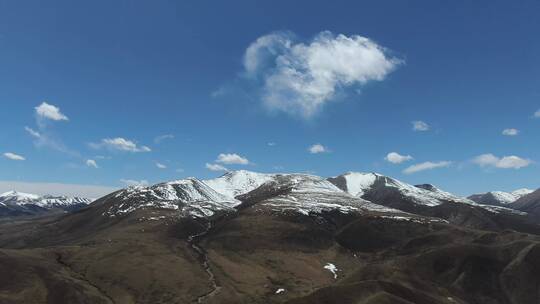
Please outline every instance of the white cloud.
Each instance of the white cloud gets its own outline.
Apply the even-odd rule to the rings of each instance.
[[[385,160],[391,163],[395,164],[399,164],[413,159],[413,157],[409,155],[400,155],[399,153],[395,152],[391,152],[386,155]]]
[[[533,163],[531,160],[512,155],[510,156],[504,156],[500,158],[490,153],[486,153],[488,154],[483,154],[478,156],[473,159],[473,163],[474,163],[482,167],[492,167],[506,169],[519,169],[528,166]]]
[[[314,154],[322,153],[326,153],[329,152],[329,149],[321,144],[314,144],[308,148],[309,153]]]
[[[244,57],[244,67],[247,74],[253,78],[262,80],[262,98],[265,105],[271,110],[277,110],[300,115],[307,119],[322,109],[325,104],[334,99],[338,90],[344,88],[363,85],[371,81],[381,81],[403,61],[388,55],[388,50],[369,39],[358,35],[346,36],[341,34],[335,35],[327,30],[320,33],[312,40],[307,43],[297,42],[290,33],[274,33],[260,37],[247,48]]]
[[[88,167],[99,168],[99,166],[98,166],[96,161],[92,159],[88,159],[87,161],[86,159],[86,164]]]
[[[519,130],[512,128],[507,128],[509,129],[505,129],[502,131],[502,135],[509,136],[514,136],[518,135],[519,131]]]
[[[166,169],[167,167],[167,166],[161,163],[157,162],[155,164],[157,168],[162,169]]]
[[[450,166],[452,162],[448,161],[431,162],[427,161],[429,162],[425,162],[413,165],[407,168],[402,172],[405,174],[411,174],[422,171],[426,170],[430,170],[438,168],[448,167]]]
[[[98,198],[118,190],[118,187],[112,187],[93,185],[67,184],[63,183],[50,183],[13,181],[0,181],[0,193],[13,190],[40,195],[57,195],[76,196],[90,198]]]
[[[120,182],[127,186],[148,186],[149,184],[150,183],[146,180],[142,180],[124,179],[120,179]]]
[[[215,171],[228,171],[228,169],[227,168],[223,166],[218,164],[214,164],[206,163],[205,166],[208,170]]]
[[[536,118],[540,118],[540,109],[536,111],[533,116]]]
[[[275,146],[278,145],[274,142],[268,142],[267,145],[270,146]]]
[[[40,117],[57,121],[64,120],[68,121],[68,117],[61,113],[60,109],[57,107],[53,105],[51,105],[45,102],[42,103],[42,104],[36,107],[35,108],[36,114]]]
[[[157,144],[159,144],[165,140],[169,139],[173,139],[176,137],[172,134],[163,134],[165,135],[161,135],[154,138],[154,142]]]
[[[146,146],[138,146],[135,142],[121,137],[116,138],[108,138],[102,139],[100,143],[90,143],[90,147],[97,149],[102,148],[106,148],[111,150],[115,150],[129,152],[149,152],[152,150]]]
[[[430,126],[426,123],[423,121],[413,121],[412,123],[414,132],[415,131],[428,131],[430,128]]]
[[[22,156],[14,153],[8,152],[7,152],[3,154],[3,156],[11,160],[20,161],[24,161],[25,159],[26,158]]]
[[[216,162],[224,164],[248,165],[250,163],[248,159],[239,155],[235,153],[223,153],[219,154],[216,160]]]

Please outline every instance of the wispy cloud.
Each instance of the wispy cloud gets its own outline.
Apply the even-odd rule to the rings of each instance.
[[[146,180],[142,180],[124,179],[120,179],[120,182],[125,185],[128,186],[148,186],[149,184],[150,183]]]
[[[167,166],[161,163],[157,162],[155,164],[157,168],[162,169],[166,169],[167,167]]]
[[[114,138],[107,138],[103,139],[98,143],[90,143],[89,146],[95,149],[99,149],[103,148],[111,150],[136,153],[141,152],[150,152],[151,150],[150,148],[144,145],[140,146],[134,141],[120,137]]]
[[[412,121],[413,129],[413,131],[426,131],[430,130],[430,127],[426,122],[422,121]]]
[[[501,158],[494,155],[495,154],[487,153],[478,156],[473,159],[472,162],[482,167],[492,167],[506,169],[519,169],[530,165],[534,162],[529,159],[525,159],[514,155],[508,156],[504,156]]]
[[[416,173],[421,171],[430,170],[434,169],[439,168],[449,167],[452,163],[451,161],[445,161],[433,162],[427,161],[429,162],[425,162],[413,165],[407,168],[402,172],[405,174],[411,174]]]
[[[250,164],[249,160],[246,158],[239,155],[235,153],[223,153],[219,154],[216,160],[217,163],[228,164],[242,165],[246,165]]]
[[[229,170],[225,167],[221,165],[217,164],[206,163],[205,166],[208,170],[213,171],[227,171]]]
[[[311,117],[321,110],[325,104],[335,99],[339,89],[350,87],[357,87],[372,81],[382,81],[404,61],[389,55],[389,51],[368,38],[356,35],[347,36],[342,34],[337,35],[325,30],[306,43],[298,42],[292,33],[278,32],[259,37],[246,50],[244,56],[244,66],[247,76],[260,82],[262,87],[262,99],[266,107],[271,110],[281,111],[307,118]]]
[[[533,117],[538,118],[540,118],[540,109],[536,111],[533,115]]]
[[[7,152],[3,154],[4,157],[11,160],[20,161],[24,161],[25,159],[26,158],[22,156],[11,152]]]
[[[52,123],[58,121],[68,121],[67,116],[62,113],[58,107],[44,102],[42,104],[34,108],[36,123],[38,130],[36,130],[28,126],[24,127],[25,131],[34,139],[34,145],[39,148],[48,148],[68,155],[74,157],[81,157],[79,152],[71,149],[65,145],[59,137],[50,130]]]
[[[25,130],[32,136],[37,139],[41,138],[41,134],[38,131],[34,130],[31,128],[27,126],[25,126]]]
[[[91,198],[98,198],[118,190],[118,187],[112,187],[96,185],[67,184],[65,183],[39,182],[4,181],[0,181],[0,192],[10,191],[12,190],[40,195],[60,195],[75,196]]]
[[[519,134],[519,130],[512,128],[507,128],[509,129],[505,129],[502,131],[502,135],[509,136],[515,136]]]
[[[172,134],[163,134],[165,135],[161,135],[154,138],[154,143],[159,144],[166,140],[173,139],[176,137]]]
[[[324,153],[328,153],[329,151],[329,149],[321,144],[317,143],[319,144],[315,144],[309,147],[308,148],[309,153],[314,154]]]
[[[399,164],[413,159],[413,157],[409,155],[400,155],[399,153],[395,152],[391,152],[386,155],[385,160],[391,163],[395,164]]]

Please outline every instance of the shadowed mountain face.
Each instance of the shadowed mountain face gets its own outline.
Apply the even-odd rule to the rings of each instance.
[[[501,206],[506,206],[529,194],[533,192],[533,190],[525,189],[521,189],[511,192],[494,191],[480,194],[475,194],[468,197],[471,200],[475,201],[476,203],[488,205]]]
[[[345,177],[329,179],[303,174],[261,174],[245,171],[232,172],[211,182],[189,179],[121,190],[99,199],[85,208],[69,214],[0,222],[0,303],[369,303],[445,303],[518,304],[539,302],[540,266],[540,230],[523,215],[506,213],[506,209],[486,209],[430,186],[411,186],[375,175],[357,176],[353,183]]]
[[[534,215],[538,218],[540,219],[540,189],[522,197],[510,205],[512,208],[533,214]]]

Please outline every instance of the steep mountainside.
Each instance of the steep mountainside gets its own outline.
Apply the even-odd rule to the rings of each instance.
[[[511,207],[516,209],[519,210],[533,214],[538,217],[539,220],[540,218],[540,189],[537,190],[529,194],[522,197],[513,203],[510,204]]]
[[[102,204],[113,201],[108,209],[103,213],[109,216],[120,216],[141,209],[150,208],[159,209],[172,210],[180,215],[188,217],[204,217],[211,216],[215,213],[221,211],[231,211],[241,202],[233,198],[225,196],[217,192],[201,181],[195,178],[187,178],[189,179],[180,180],[157,184],[149,187],[131,187],[118,192],[108,200],[96,202]]]

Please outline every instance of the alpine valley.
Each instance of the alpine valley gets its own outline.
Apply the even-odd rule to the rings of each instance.
[[[277,303],[300,304],[326,303],[355,304],[391,303],[404,304],[540,304],[540,191],[522,189],[512,192],[493,191],[463,198],[444,191],[430,184],[411,185],[380,174],[351,172],[329,178],[306,174],[266,174],[247,171],[231,171],[218,178],[207,180],[190,178],[145,186],[128,187],[95,200],[26,194],[12,191],[0,195],[0,303],[116,303]]]

